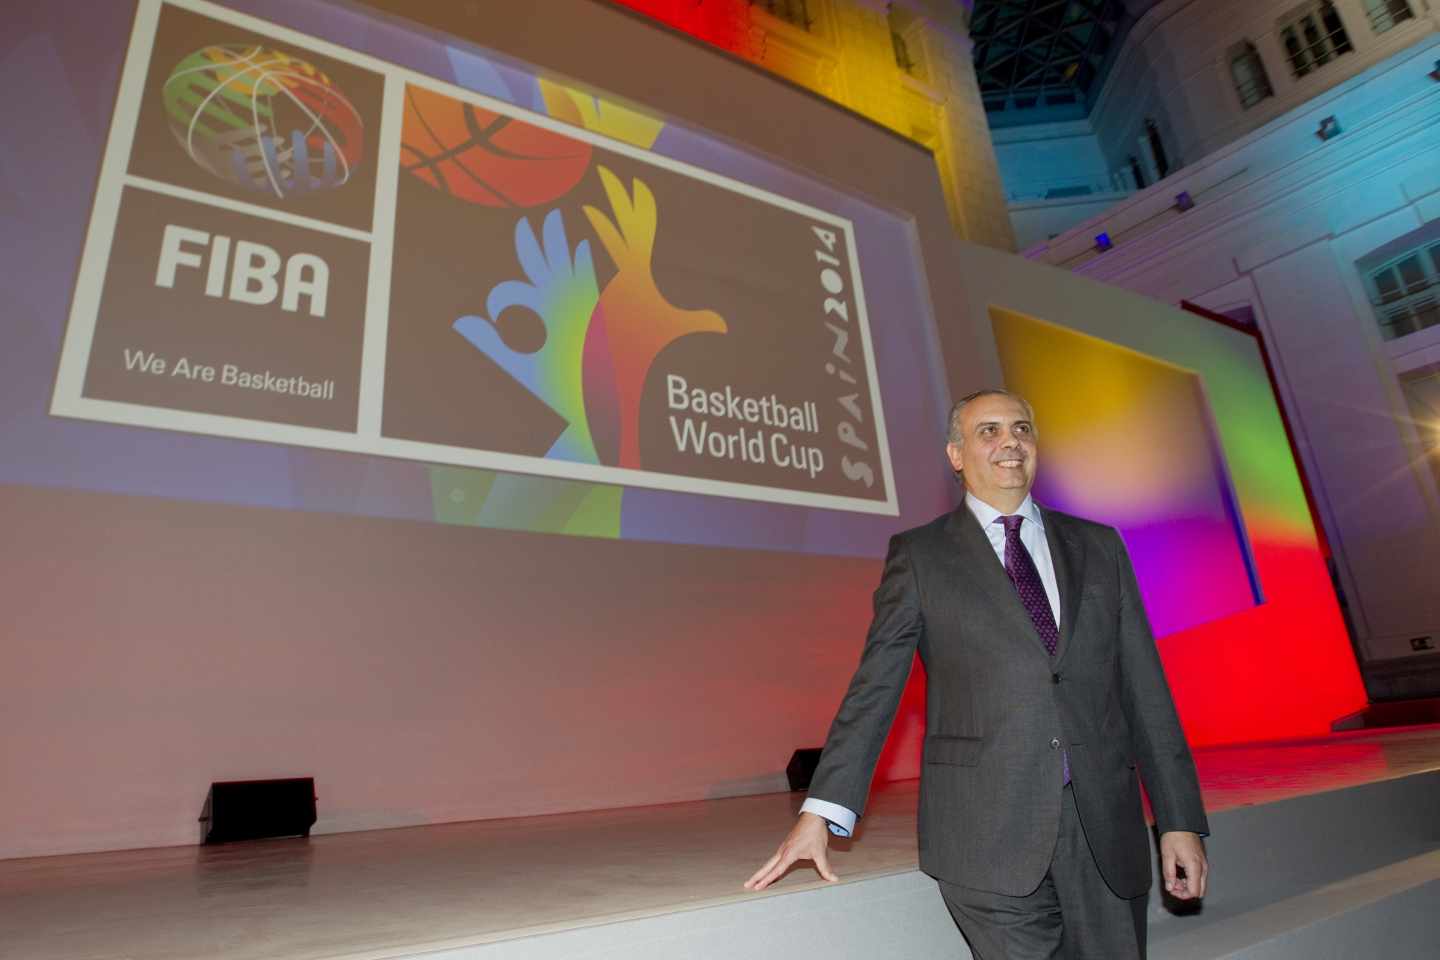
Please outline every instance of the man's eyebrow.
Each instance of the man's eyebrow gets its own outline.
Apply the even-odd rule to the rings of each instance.
[[[984,420],[975,424],[975,429],[978,430],[987,426],[1002,426],[1002,420]],[[1028,426],[1033,428],[1033,423],[1031,420],[1022,418],[1010,422],[1012,426],[1017,426],[1021,425]]]

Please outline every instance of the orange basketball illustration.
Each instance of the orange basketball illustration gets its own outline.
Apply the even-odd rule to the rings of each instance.
[[[591,157],[591,144],[413,85],[407,87],[402,133],[402,167],[431,186],[469,202],[491,207],[531,207],[550,202],[570,191],[584,175]]]

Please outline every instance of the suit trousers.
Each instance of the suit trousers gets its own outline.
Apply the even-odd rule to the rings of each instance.
[[[1039,887],[1029,895],[1016,897],[966,888],[940,881],[941,894],[977,960],[1142,960],[1145,956],[1148,895],[1122,900],[1109,888],[1096,866],[1077,811],[1071,786],[1065,785],[1058,838],[1051,865]]]

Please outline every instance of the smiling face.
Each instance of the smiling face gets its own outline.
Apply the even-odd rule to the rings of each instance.
[[[1036,431],[1027,405],[1017,397],[1003,394],[984,394],[968,402],[960,409],[958,431],[953,432],[946,449],[952,467],[962,474],[967,491],[1004,514],[1013,513],[1027,496],[1034,482],[1037,460]]]

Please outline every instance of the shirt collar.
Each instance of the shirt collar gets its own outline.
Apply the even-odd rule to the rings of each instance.
[[[965,498],[966,506],[984,529],[988,530],[990,525],[1003,515],[993,507],[967,491]],[[1014,514],[1021,516],[1043,531],[1044,525],[1041,512],[1031,496],[1028,494]]]

